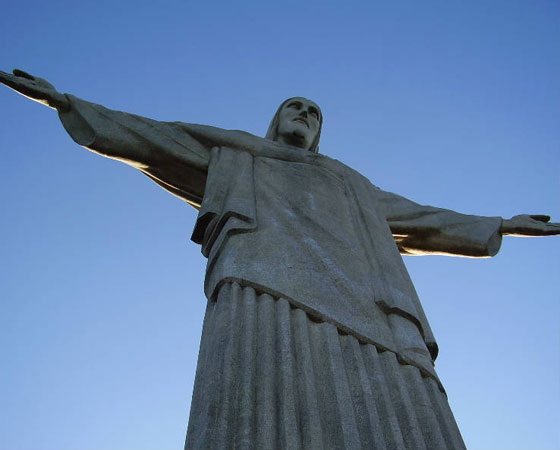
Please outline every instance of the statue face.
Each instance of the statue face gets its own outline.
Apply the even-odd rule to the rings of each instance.
[[[309,149],[320,128],[320,108],[313,102],[304,98],[298,97],[287,102],[279,113],[278,120],[277,140],[282,143],[306,149]]]

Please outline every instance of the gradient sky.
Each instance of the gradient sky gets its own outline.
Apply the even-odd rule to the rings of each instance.
[[[50,80],[58,89],[109,107],[159,119],[201,123],[263,135],[279,102],[299,94],[317,101],[326,116],[320,150],[365,174],[374,184],[416,201],[472,214],[509,217],[519,213],[549,214],[559,222],[560,107],[560,3],[551,0],[453,1],[284,2],[95,1],[5,2],[0,19],[0,69],[20,68]],[[202,288],[205,260],[189,239],[197,212],[134,170],[81,149],[67,136],[53,111],[0,87],[1,202],[0,247],[2,251],[0,337],[2,360],[0,368],[0,450],[163,450],[183,448],[205,303]],[[437,368],[469,450],[542,450],[559,449],[560,397],[559,238],[521,239],[509,237],[496,258],[406,257],[406,262],[440,346]]]

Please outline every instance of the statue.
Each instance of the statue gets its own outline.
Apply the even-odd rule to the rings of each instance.
[[[323,114],[315,103],[302,97],[290,98],[279,106],[264,139],[244,132],[178,122],[160,122],[106,108],[57,91],[49,82],[15,69],[13,75],[0,71],[0,81],[23,95],[57,110],[62,124],[75,142],[90,150],[135,167],[171,193],[200,211],[191,237],[208,259],[204,290],[208,299],[185,449],[199,449],[461,449],[465,447],[433,364],[439,350],[400,254],[441,254],[488,258],[498,252],[503,235],[540,236],[560,234],[560,224],[550,222],[547,216],[521,215],[508,219],[473,216],[419,204],[373,186],[366,178],[340,162],[318,153]]]

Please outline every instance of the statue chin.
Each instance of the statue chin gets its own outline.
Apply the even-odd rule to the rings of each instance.
[[[303,133],[299,130],[295,130],[292,134],[294,141],[298,141],[302,143],[305,142],[306,138],[305,134]]]
[[[305,134],[300,130],[295,129],[291,133],[283,135],[284,136],[279,136],[279,142],[289,145],[302,148],[303,149],[307,149],[310,145],[307,139]]]

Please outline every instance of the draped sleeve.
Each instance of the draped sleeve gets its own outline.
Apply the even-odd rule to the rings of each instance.
[[[65,129],[76,143],[94,152],[109,158],[118,160],[138,169],[169,192],[186,201],[197,209],[200,205],[204,194],[211,148],[213,144],[210,139],[204,139],[204,133],[199,133],[196,137],[190,132],[193,127],[203,128],[203,126],[194,126],[178,122],[162,122],[123,112],[111,110],[99,105],[85,101],[66,93],[71,106],[69,110],[58,114]]]
[[[378,189],[377,194],[379,207],[385,216],[401,253],[415,255],[436,254],[473,257],[492,257],[498,252],[501,245],[501,236],[500,229],[502,222],[501,217],[486,217],[462,214],[449,210],[418,204],[396,194],[384,191]]]

